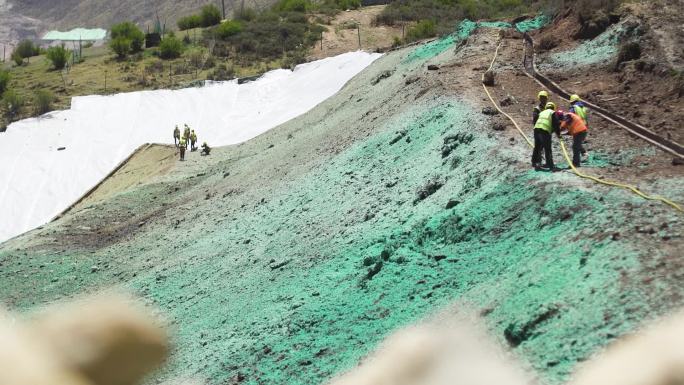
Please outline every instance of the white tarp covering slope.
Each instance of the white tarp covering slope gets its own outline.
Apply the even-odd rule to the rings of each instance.
[[[49,41],[94,41],[106,39],[107,31],[103,29],[91,29],[77,28],[67,32],[53,31],[49,31],[43,36],[42,40]]]
[[[73,98],[71,110],[54,112],[43,117],[23,120],[10,125],[5,133],[0,134],[0,242],[43,224],[67,207],[103,178],[120,162],[139,146],[147,142],[173,143],[172,127],[186,123],[196,130],[199,142],[207,141],[212,146],[235,144],[252,138],[307,111],[334,94],[350,79],[380,56],[359,51],[300,65],[294,71],[284,70],[271,71],[256,81],[239,85],[235,82],[216,83],[200,88],[135,92],[108,96],[89,96]],[[59,152],[58,147],[67,147]]]

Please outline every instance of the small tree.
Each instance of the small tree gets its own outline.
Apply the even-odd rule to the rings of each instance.
[[[64,68],[67,62],[69,57],[70,51],[64,48],[64,46],[56,46],[48,48],[46,55],[47,59],[51,61],[53,65],[56,70],[60,70]]]
[[[46,113],[52,110],[52,104],[55,99],[54,94],[47,90],[37,90],[34,94],[34,110],[37,115],[41,115]]]
[[[180,18],[177,22],[178,28],[182,31],[195,28],[200,27],[202,23],[201,15],[190,15],[185,17]]]
[[[174,36],[170,35],[163,39],[160,45],[160,57],[163,59],[174,59],[180,57],[183,49],[183,45],[181,41]]]
[[[116,54],[119,59],[125,58],[131,51],[131,40],[125,37],[121,36],[111,40],[109,46],[112,51]]]
[[[16,50],[12,53],[11,57],[12,61],[14,61],[17,67],[23,65],[24,61],[24,59]]]
[[[10,79],[10,75],[9,71],[4,70],[0,69],[0,96],[2,96],[9,84]]]
[[[219,24],[222,18],[221,13],[215,5],[211,4],[203,7],[200,14],[201,24],[203,27],[207,27]]]
[[[8,119],[11,121],[19,114],[24,104],[24,98],[15,91],[10,89],[4,92],[1,102],[2,107],[5,109]]]
[[[29,58],[35,56],[39,54],[39,47],[35,46],[32,41],[28,40],[22,40],[17,46],[15,50],[22,58]]]
[[[431,37],[434,37],[436,34],[436,25],[434,21],[430,20],[421,20],[414,26],[410,28],[407,33],[407,41],[414,41]]]
[[[130,40],[130,49],[131,53],[135,53],[139,52],[143,49],[145,37],[144,33],[132,22],[124,22],[112,26],[111,30],[111,34],[112,42],[118,38],[125,38]],[[110,44],[111,47],[111,41]]]
[[[238,34],[242,31],[243,27],[241,22],[237,20],[230,20],[232,21],[227,21],[221,24],[216,28],[215,32],[217,37],[224,40],[230,38],[230,37]]]

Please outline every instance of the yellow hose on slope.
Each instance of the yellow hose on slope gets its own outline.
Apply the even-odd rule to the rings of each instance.
[[[672,207],[679,212],[684,212],[684,211],[680,205],[666,198],[659,196],[655,196],[644,193],[633,186],[617,182],[603,180],[597,177],[582,173],[575,167],[570,159],[563,140],[560,140],[561,147],[564,157],[574,174],[581,178],[588,179],[597,183],[629,190],[635,194],[647,200],[653,200],[660,201]],[[497,104],[484,83],[484,73],[482,76],[482,86],[489,99],[497,110],[511,121],[530,147],[533,147],[533,143],[529,138],[522,130],[516,121],[508,114],[503,111]],[[490,64],[488,71],[492,70],[494,64],[501,46],[502,42],[501,39],[495,51],[494,56]]]

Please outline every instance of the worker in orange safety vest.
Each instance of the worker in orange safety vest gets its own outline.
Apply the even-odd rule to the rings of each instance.
[[[587,153],[583,147],[583,144],[586,139],[588,132],[587,126],[583,118],[577,114],[572,112],[562,113],[561,111],[562,116],[561,121],[561,130],[567,130],[569,134],[573,137],[573,143],[572,147],[573,151],[573,157],[572,162],[575,167],[580,167],[581,154]]]

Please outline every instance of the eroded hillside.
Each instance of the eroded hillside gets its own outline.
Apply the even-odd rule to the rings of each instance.
[[[624,190],[594,184],[568,173],[534,172],[529,166],[529,149],[511,125],[482,113],[491,111],[479,78],[488,67],[499,39],[499,29],[479,28],[462,44],[459,35],[389,53],[351,80],[343,90],[310,112],[242,145],[215,149],[208,158],[191,153],[189,160],[108,198],[81,207],[58,220],[0,246],[0,292],[4,301],[13,308],[28,309],[66,296],[112,285],[125,286],[165,310],[173,322],[176,349],[168,368],[154,378],[199,377],[214,383],[265,383],[318,384],[351,367],[394,329],[414,322],[457,300],[480,310],[491,333],[539,372],[543,383],[563,383],[575,366],[612,340],[635,329],[641,323],[683,304],[681,215],[668,206],[644,200]],[[683,174],[669,156],[597,118],[593,129],[588,172],[637,183],[644,191],[656,191],[679,202],[684,201]],[[521,122],[528,117],[538,85],[521,73],[522,41],[514,34],[504,39],[497,65],[496,99],[511,96],[506,109]]]

